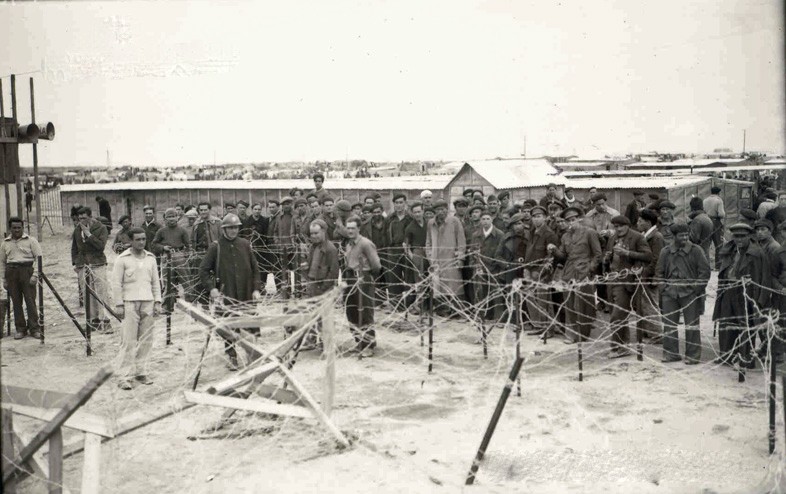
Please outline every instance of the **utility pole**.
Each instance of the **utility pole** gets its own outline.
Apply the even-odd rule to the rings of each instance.
[[[743,132],[743,151],[742,149],[743,155],[746,151],[746,129],[744,129]]]

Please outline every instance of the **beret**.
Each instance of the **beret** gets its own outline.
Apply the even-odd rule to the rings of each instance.
[[[770,220],[764,219],[760,219],[754,222],[754,228],[764,227],[768,228],[771,232],[774,230],[774,226],[772,222]]]
[[[508,191],[503,191],[498,194],[498,198],[500,201],[506,198],[509,198],[510,196],[510,192]]]
[[[280,203],[283,204],[287,203],[288,202],[293,202],[293,198],[288,196],[286,196],[282,198]]]
[[[546,209],[544,207],[537,205],[539,206],[534,206],[531,211],[531,215],[532,213],[533,215],[538,212],[543,213],[541,214],[546,215],[548,214]]]
[[[668,200],[663,200],[665,201],[661,201],[658,205],[658,208],[661,209],[667,208],[668,209],[674,210],[676,209],[676,205]]]
[[[579,208],[574,206],[571,206],[562,211],[561,216],[562,218],[566,219],[569,217],[575,216],[579,216],[583,215],[583,211]]]
[[[467,200],[463,198],[458,198],[460,199],[456,199],[453,203],[454,206],[462,206],[466,207],[468,206],[468,202]]]
[[[246,207],[250,206],[249,205],[249,203],[243,200],[241,200],[237,202],[237,206],[242,205]]]
[[[438,200],[433,203],[433,209],[435,210],[438,208],[443,208],[447,209],[448,207],[448,203],[444,200]]]
[[[294,207],[297,207],[301,205],[307,205],[307,201],[303,198],[302,197],[294,200]]]
[[[598,192],[591,197],[592,202],[595,202],[599,200],[607,200],[607,196],[603,193],[602,192]]]
[[[479,210],[482,212],[485,208],[485,206],[484,205],[476,204],[472,206],[471,206],[468,211],[471,213],[475,210]]]
[[[347,212],[351,210],[351,206],[350,202],[344,199],[338,200],[335,204],[336,209]]]
[[[733,234],[737,234],[742,235],[749,234],[753,232],[753,228],[749,225],[745,223],[738,223],[729,227],[729,229]]]
[[[758,216],[756,212],[751,209],[747,208],[745,208],[740,210],[740,215],[745,218],[750,220],[754,220],[754,221],[758,219]]]
[[[125,220],[130,220],[131,218],[127,215],[122,215],[118,221],[118,224],[122,224]],[[196,215],[196,212],[195,213]]]
[[[194,209],[192,209],[183,214],[187,217],[191,217],[195,218],[198,217],[198,214],[196,210]]]
[[[407,196],[403,193],[397,193],[393,195],[393,199],[392,199],[394,202],[399,199],[404,199],[406,202]]]
[[[670,225],[670,229],[673,234],[685,233],[689,232],[689,228],[687,224],[679,222],[676,222]]]
[[[625,216],[621,215],[617,215],[611,219],[611,223],[614,225],[625,226],[630,226],[631,224],[629,219]]]
[[[657,223],[659,215],[658,216],[657,212],[651,209],[643,209],[640,213],[640,217],[649,222],[653,224],[653,225]]]

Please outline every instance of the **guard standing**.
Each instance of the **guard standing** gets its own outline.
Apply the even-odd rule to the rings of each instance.
[[[4,239],[0,248],[0,277],[3,287],[7,292],[13,305],[14,318],[16,331],[13,339],[23,339],[28,333],[32,338],[41,339],[36,302],[36,288],[38,281],[38,276],[35,265],[38,256],[42,255],[40,246],[35,238],[30,237],[24,233],[24,224],[22,219],[18,217],[11,217],[8,222],[10,235]],[[25,317],[23,301],[27,308],[27,321]]]

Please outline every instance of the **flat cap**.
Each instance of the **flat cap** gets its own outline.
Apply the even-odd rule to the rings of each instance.
[[[439,208],[443,208],[447,209],[448,205],[447,201],[440,199],[439,199],[433,202],[433,209],[435,210]]]
[[[292,197],[288,196],[286,196],[281,199],[280,204],[282,204],[282,205],[288,202],[290,203],[294,201]]]
[[[689,228],[687,224],[680,222],[676,222],[672,224],[671,224],[669,228],[674,235],[676,235],[680,233],[685,233],[689,232]]]
[[[237,203],[238,206],[242,205],[246,207],[250,206],[249,205],[249,203],[244,200],[241,200],[237,201]]]
[[[471,213],[475,210],[480,210],[481,212],[485,209],[485,205],[477,204],[476,204],[472,206],[467,210]]]
[[[348,200],[342,199],[335,203],[335,206],[337,210],[348,212],[351,211],[351,204]]]
[[[468,202],[467,200],[463,198],[459,198],[459,199],[454,200],[453,205],[457,207],[464,206],[462,207],[467,207],[469,203]]]
[[[655,193],[650,193],[649,192],[648,197],[654,201],[658,201],[660,198],[659,194]]]
[[[614,225],[619,226],[630,226],[631,224],[629,218],[623,215],[617,215],[611,219],[611,223]]]
[[[676,205],[668,200],[664,200],[659,203],[658,208],[661,209],[665,209],[663,208],[674,210],[676,209]]]
[[[738,236],[742,236],[747,235],[753,232],[753,227],[745,223],[737,223],[729,227],[729,229],[733,235]]]
[[[524,221],[524,217],[521,213],[517,213],[512,216],[505,222],[506,226],[506,227],[510,227],[516,223]]]
[[[308,204],[306,200],[304,198],[300,197],[296,199],[295,198],[293,205],[295,207],[297,207],[301,205],[306,205]]]
[[[763,227],[768,228],[771,232],[774,230],[774,226],[772,222],[770,220],[764,219],[760,219],[754,222],[754,228],[757,229],[760,227]]]
[[[118,224],[122,224],[125,220],[130,220],[131,218],[127,215],[122,215],[118,221]]]
[[[577,207],[573,206],[571,206],[562,211],[561,216],[562,218],[567,219],[570,217],[583,215],[583,210]]]
[[[602,200],[606,201],[607,199],[606,193],[598,192],[591,197],[592,202],[596,202],[600,200]]]
[[[193,218],[197,218],[198,216],[198,214],[196,210],[195,209],[191,209],[183,214],[186,217]]]

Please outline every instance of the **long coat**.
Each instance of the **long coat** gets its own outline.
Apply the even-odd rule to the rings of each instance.
[[[261,289],[259,271],[248,240],[238,237],[231,241],[222,235],[218,241],[210,245],[200,267],[200,278],[203,286],[209,291],[216,287],[225,296],[235,300],[244,301],[251,300],[253,291]]]
[[[567,231],[562,238],[562,244],[555,253],[555,259],[565,262],[562,277],[563,281],[576,280],[581,280],[595,274],[602,255],[599,237],[597,231],[582,225],[578,225],[573,229]]]
[[[721,262],[718,277],[718,293],[713,313],[713,320],[719,321],[730,320],[744,316],[746,309],[746,300],[741,286],[735,282],[748,275],[753,283],[746,286],[745,291],[750,298],[760,307],[766,307],[770,299],[770,291],[760,287],[772,287],[770,265],[763,250],[752,240],[736,271],[732,276],[731,271],[734,264],[737,248],[734,242],[730,241],[723,245],[719,251]]]
[[[438,224],[435,217],[429,220],[427,229],[426,252],[431,265],[436,269],[437,279],[433,293],[438,296],[452,295],[459,296],[463,293],[463,283],[460,270],[462,265],[466,246],[466,239],[464,235],[464,229],[461,221],[453,216],[447,216],[443,224]]]
[[[312,244],[310,245],[306,262],[306,276],[307,280],[306,289],[306,294],[309,298],[324,294],[335,286],[338,275],[339,268],[338,251],[331,241],[325,241],[318,245]]]

